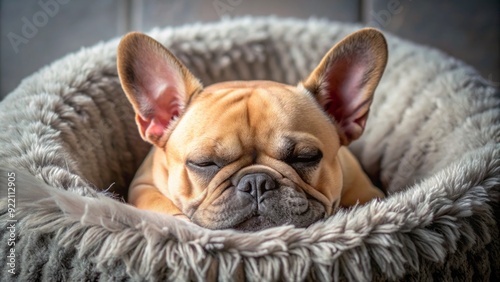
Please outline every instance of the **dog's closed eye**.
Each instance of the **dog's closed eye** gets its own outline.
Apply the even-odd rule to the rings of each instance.
[[[297,155],[293,155],[288,157],[284,160],[289,164],[294,165],[304,166],[308,166],[308,167],[317,165],[321,160],[323,156],[322,152],[319,150],[318,150],[311,152],[301,153]]]

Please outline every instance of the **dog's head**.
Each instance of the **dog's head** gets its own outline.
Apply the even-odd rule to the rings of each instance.
[[[177,205],[186,216],[199,225],[214,229],[231,228],[251,230],[286,224],[305,227],[331,213],[336,208],[342,187],[342,174],[337,155],[339,148],[360,137],[363,131],[374,91],[384,70],[387,58],[387,46],[381,33],[373,29],[364,29],[347,37],[332,48],[308,77],[295,86],[268,81],[234,81],[214,84],[204,89],[197,78],[168,50],[148,36],[138,33],[130,33],[120,43],[118,57],[118,69],[123,88],[135,111],[138,128],[143,139],[153,144],[163,160],[153,165],[160,166],[166,183],[157,184],[160,191]]]

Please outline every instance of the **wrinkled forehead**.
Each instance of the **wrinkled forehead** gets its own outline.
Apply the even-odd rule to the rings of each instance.
[[[304,114],[313,115],[320,115],[319,118],[325,117],[315,101],[308,93],[303,92],[296,87],[275,82],[269,81],[236,81],[232,82],[219,83],[208,87],[196,97],[191,111],[198,114],[192,114],[192,118],[199,119],[200,125],[212,126],[216,123],[227,125],[234,123],[238,124],[243,127],[247,126],[256,129],[263,124],[267,124],[284,129],[289,128],[294,128],[298,129],[307,124]],[[207,119],[216,119],[207,123]],[[206,116],[213,116],[209,118]]]
[[[196,140],[211,140],[225,140],[233,144],[239,143],[243,146],[248,146],[247,141],[253,143],[279,143],[290,135],[303,136],[299,134],[307,133],[320,138],[332,131],[333,125],[311,96],[296,87],[269,81],[259,81],[241,82],[235,81],[215,84],[206,88],[194,98],[173,134],[175,138],[179,137],[187,143],[196,143]]]
[[[280,121],[280,118],[287,120],[294,120],[294,114],[306,111],[311,111],[311,106],[315,107],[315,102],[310,95],[293,86],[271,81],[233,81],[214,84],[203,90],[196,99],[196,110],[202,108],[206,111],[211,112],[215,112],[220,115],[233,118],[245,116],[251,121],[263,122],[263,118],[272,118],[275,123]],[[231,117],[231,113],[240,111],[240,114]]]
[[[261,132],[261,125],[266,124],[282,128],[294,125],[289,124],[293,119],[290,114],[298,108],[295,104],[298,95],[297,88],[282,84],[270,82],[228,82],[213,85],[206,88],[193,99],[179,125],[188,124],[195,130],[205,133],[212,132],[215,134],[240,132],[254,135]]]
[[[254,80],[252,81],[232,81],[217,83],[211,85],[205,88],[204,92],[210,93],[215,92],[221,90],[230,90],[230,89],[234,90],[241,89],[239,90],[248,89],[246,90],[272,88],[277,89],[275,88],[285,89],[289,91],[295,91],[296,87],[289,85],[277,82],[264,80]]]

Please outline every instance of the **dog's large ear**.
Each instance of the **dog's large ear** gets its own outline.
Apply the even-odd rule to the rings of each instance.
[[[159,147],[164,141],[167,130],[172,121],[182,113],[191,96],[202,89],[202,85],[174,55],[157,41],[142,33],[133,32],[126,35],[121,41],[118,47],[117,67],[120,80],[123,88],[136,113],[136,121],[143,139]]]
[[[367,28],[351,34],[329,50],[320,63],[302,84],[307,90],[313,94],[318,102],[325,110],[339,125],[341,132],[341,144],[347,145],[352,141],[360,137],[364,129],[373,95],[385,68],[387,60],[387,45],[384,37],[378,30]]]

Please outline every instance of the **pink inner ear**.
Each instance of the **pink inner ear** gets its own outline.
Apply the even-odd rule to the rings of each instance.
[[[149,139],[155,139],[160,138],[163,134],[169,123],[168,121],[164,120],[156,119],[156,118],[150,121],[149,122],[149,126],[147,126],[147,131],[146,129],[145,136]]]
[[[326,78],[327,82],[327,86],[323,95],[327,95],[329,96],[327,100],[329,101],[327,111],[335,117],[341,119],[349,118],[349,113],[354,112],[362,99],[361,95],[361,85],[365,69],[359,64],[352,63],[345,59],[344,60],[335,62],[331,69],[327,73]]]
[[[322,95],[326,97],[324,106],[326,111],[335,118],[341,128],[348,139],[354,139],[360,136],[366,122],[369,104],[371,100],[370,94],[363,90],[367,70],[367,66],[362,63],[357,57],[352,58],[337,58],[335,61],[331,62],[325,78],[326,82],[326,87],[322,88]]]
[[[177,69],[173,66],[163,60],[155,61],[146,55],[142,60],[136,61],[137,84],[140,122],[138,118],[138,123],[143,136],[150,141],[160,139],[173,118],[179,115],[183,102],[183,83],[183,79]]]
[[[149,105],[153,107],[144,111],[149,114],[143,118],[142,126],[144,131],[144,136],[150,139],[159,139],[163,134],[165,130],[169,125],[172,119],[179,115],[180,111],[180,104],[178,90],[173,87],[168,87],[159,95],[156,101],[150,100]]]

